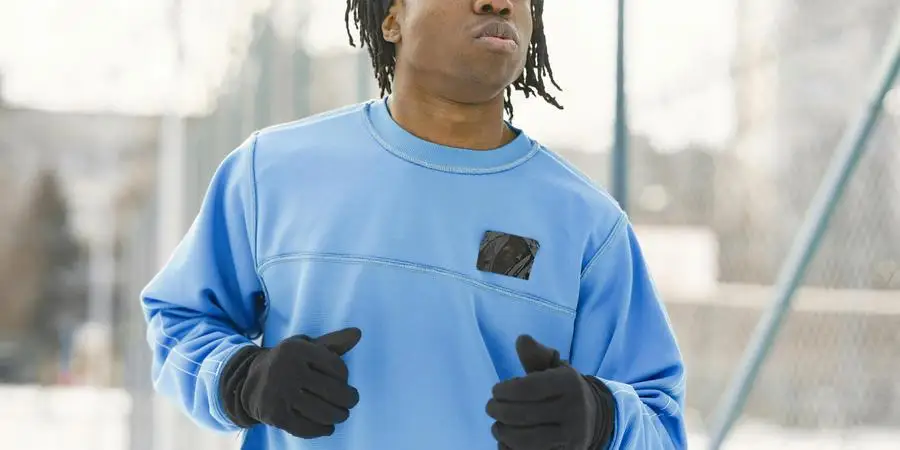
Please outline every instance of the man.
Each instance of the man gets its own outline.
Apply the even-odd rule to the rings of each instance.
[[[347,18],[353,17],[372,57],[377,80],[388,97],[257,132],[224,160],[213,178],[199,214],[169,262],[143,292],[156,389],[176,400],[196,422],[223,431],[243,430],[245,449],[329,450],[480,449],[673,449],[686,447],[682,412],[684,379],[681,357],[628,219],[615,202],[551,152],[502,119],[505,110],[512,115],[509,93],[514,89],[559,105],[545,90],[545,76],[552,82],[542,25],[543,0],[363,0],[348,0]]]

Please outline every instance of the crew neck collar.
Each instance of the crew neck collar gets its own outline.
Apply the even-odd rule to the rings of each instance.
[[[540,144],[530,139],[523,131],[509,125],[518,137],[501,147],[490,150],[475,150],[445,146],[422,139],[405,130],[394,121],[387,106],[387,98],[371,101],[366,104],[365,113],[367,123],[373,136],[385,150],[411,163],[427,168],[446,172],[466,174],[483,174],[499,172],[511,169],[525,162],[537,153]]]

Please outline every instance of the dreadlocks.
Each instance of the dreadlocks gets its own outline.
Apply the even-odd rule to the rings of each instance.
[[[355,46],[353,35],[350,29],[351,16],[354,23],[359,32],[360,47],[367,47],[375,74],[382,96],[391,93],[391,83],[394,77],[396,52],[394,44],[383,39],[381,26],[393,0],[348,0],[345,15],[346,28],[351,46]],[[554,97],[546,91],[545,76],[558,90],[562,90],[554,79],[550,64],[543,24],[543,0],[532,0],[533,33],[527,54],[523,73],[505,90],[504,107],[511,120],[513,116],[513,106],[511,102],[511,96],[513,88],[524,93],[526,98],[533,95],[542,97],[546,102],[559,109],[563,108]]]

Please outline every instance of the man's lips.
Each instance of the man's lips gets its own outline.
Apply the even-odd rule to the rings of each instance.
[[[512,41],[518,44],[519,40],[518,33],[515,27],[509,23],[504,21],[494,20],[485,23],[478,28],[475,37],[478,38],[492,38]]]

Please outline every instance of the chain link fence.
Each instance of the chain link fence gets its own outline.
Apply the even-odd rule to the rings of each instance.
[[[648,230],[648,245],[683,249],[680,258],[657,259],[653,270],[666,281],[660,283],[686,359],[689,377],[688,396],[692,427],[702,431],[737,367],[754,327],[773,299],[776,277],[841,137],[866,104],[887,39],[900,5],[890,0],[865,0],[851,4],[834,1],[753,2],[740,0],[734,3],[738,34],[732,54],[709,66],[700,54],[684,90],[663,91],[656,101],[637,101],[631,113],[634,121],[683,107],[682,103],[729,118],[728,137],[712,144],[687,143],[677,148],[655,148],[651,139],[635,128],[631,160],[631,214],[638,227]],[[762,423],[775,428],[855,436],[876,433],[871,429],[890,430],[900,440],[900,333],[900,174],[900,112],[897,88],[886,102],[886,110],[840,203],[787,320],[756,383],[739,425]],[[686,266],[702,271],[708,269],[710,260],[716,261],[703,283],[688,288],[676,277],[665,276]],[[702,94],[724,83],[730,86],[730,101],[723,104],[703,99]],[[694,230],[706,239],[685,242],[684,228]],[[832,448],[877,448],[849,441]]]

